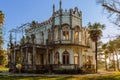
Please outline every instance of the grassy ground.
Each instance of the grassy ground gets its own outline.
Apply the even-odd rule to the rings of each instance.
[[[10,68],[6,68],[2,66],[0,66],[0,72],[8,71],[9,69]]]
[[[53,76],[49,77],[45,76],[38,76],[34,77],[36,76],[32,77],[34,76],[28,76],[30,77],[26,76],[27,77],[21,76],[16,76],[10,75],[6,76],[8,75],[4,76],[0,76],[0,80],[120,80],[120,72],[116,72],[112,74],[107,74],[109,73],[105,74],[99,75],[101,74],[97,75],[99,74],[95,75],[94,74],[92,75],[84,75],[80,76],[82,75],[68,76],[64,76],[66,75],[60,76]],[[0,65],[0,72],[8,71],[8,68],[2,67]]]
[[[45,76],[31,77],[33,76],[26,77],[22,76],[23,77],[19,76],[10,76],[12,75],[6,76],[0,76],[0,80],[120,80],[120,72],[118,73],[111,74],[99,75],[88,75],[84,76],[86,75],[82,76],[77,75],[75,76],[64,76],[66,75],[60,76],[53,76],[49,77]]]

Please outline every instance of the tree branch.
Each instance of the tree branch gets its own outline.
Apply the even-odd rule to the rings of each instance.
[[[120,11],[117,10],[105,4],[102,4],[103,7],[110,11],[116,12],[116,13],[120,14]]]

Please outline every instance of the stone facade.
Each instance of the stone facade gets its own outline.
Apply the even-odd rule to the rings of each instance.
[[[95,66],[95,58],[94,47],[94,43],[90,40],[88,32],[86,28],[82,26],[82,12],[77,10],[79,9],[76,6],[74,9],[66,10],[64,11],[62,8],[62,4],[60,0],[60,6],[59,10],[55,11],[55,7],[53,4],[53,13],[51,17],[48,20],[41,23],[33,23],[27,28],[25,32],[27,34],[21,39],[21,43],[18,45],[14,44],[13,46],[12,44],[10,55],[10,68],[13,69],[15,68],[15,64],[17,63],[21,63],[23,66],[22,68],[27,71],[30,70],[39,70],[47,68],[44,66],[52,65],[53,69],[74,69],[83,68],[86,64],[90,64]]]

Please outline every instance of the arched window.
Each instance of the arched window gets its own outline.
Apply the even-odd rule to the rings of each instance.
[[[59,64],[59,52],[56,52],[54,58],[54,62],[55,64]]]
[[[55,29],[54,33],[55,37],[55,41],[59,40],[58,39],[58,26],[55,26],[55,27],[54,31]]]
[[[86,39],[86,35],[85,28],[83,28],[82,31],[82,44],[85,45],[86,43],[85,44],[86,40],[85,37]]]
[[[31,34],[31,39],[33,44],[35,41],[35,37],[36,39],[35,34]]]
[[[75,41],[75,43],[79,43],[79,42],[81,35],[80,34],[80,30],[79,26],[76,26],[75,29],[74,37]],[[80,36],[80,37],[79,38],[79,36]]]
[[[74,64],[78,64],[79,60],[78,62],[78,53],[74,53]]]
[[[32,64],[32,54],[30,53],[28,53],[28,64]]]
[[[66,51],[64,51],[62,56],[62,60],[63,64],[69,64],[69,53]]]
[[[69,25],[66,24],[62,26],[62,32],[63,40],[69,40]]]

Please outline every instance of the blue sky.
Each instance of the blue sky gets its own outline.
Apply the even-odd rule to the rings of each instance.
[[[9,37],[9,32],[7,32],[13,28],[15,28],[21,26],[21,24],[23,24],[35,20],[39,22],[41,22],[48,19],[52,14],[52,7],[54,3],[57,11],[59,8],[59,1],[61,0],[1,0],[0,3],[0,10],[2,10],[5,15],[5,21],[4,25],[5,31],[4,37],[5,41],[4,48],[6,48],[6,44],[9,40],[8,35]],[[69,10],[71,8],[78,7],[78,9],[82,11],[82,16],[83,26],[87,26],[88,22],[94,23],[95,22],[99,22],[106,25],[106,30],[104,30],[104,37],[108,35],[111,35],[118,34],[118,31],[116,30],[116,26],[110,23],[108,19],[105,17],[107,17],[105,13],[103,13],[103,10],[101,6],[96,3],[96,0],[62,0],[62,7],[65,11],[65,9]],[[107,41],[110,39],[106,38],[102,38],[102,41],[106,42]]]

